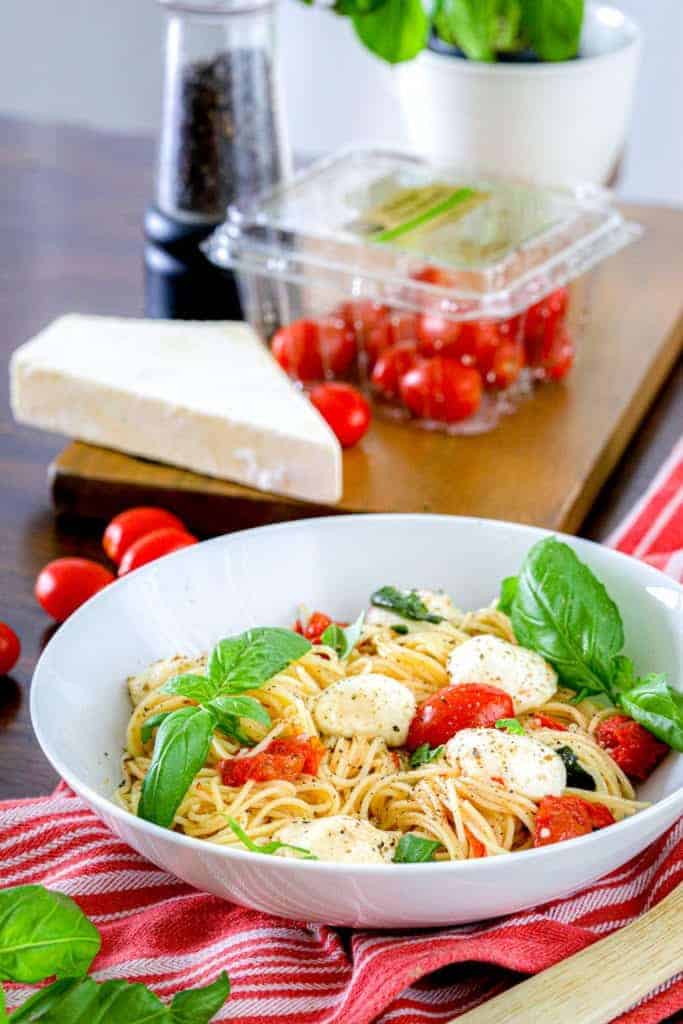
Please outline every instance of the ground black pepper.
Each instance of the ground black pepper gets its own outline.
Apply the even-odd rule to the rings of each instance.
[[[235,48],[208,60],[189,62],[182,70],[170,100],[171,136],[161,171],[162,179],[161,192],[167,212],[193,214],[218,220],[224,217],[229,203],[236,199],[255,194],[279,180],[282,170],[276,119],[272,61],[269,54],[263,49]]]

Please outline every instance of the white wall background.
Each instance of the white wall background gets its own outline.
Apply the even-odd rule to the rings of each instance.
[[[35,118],[91,124],[105,129],[132,132],[155,132],[160,109],[163,14],[154,0],[3,0],[0,36],[0,113]],[[308,153],[321,152],[359,140],[401,144],[403,137],[399,108],[393,93],[392,70],[363,51],[348,27],[330,14],[303,6],[298,0],[280,0],[279,33],[290,136],[294,149]],[[645,33],[645,48],[628,152],[619,190],[628,197],[683,205],[683,0],[618,0],[618,5],[640,21]]]

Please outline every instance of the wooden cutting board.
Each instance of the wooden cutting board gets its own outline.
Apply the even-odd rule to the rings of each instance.
[[[575,368],[566,382],[544,386],[491,433],[470,437],[450,437],[378,418],[362,444],[344,454],[344,496],[338,505],[317,505],[280,497],[81,443],[71,443],[49,468],[53,499],[58,512],[104,519],[133,504],[158,503],[174,510],[199,533],[214,533],[313,515],[356,512],[426,512],[473,515],[511,520],[572,532],[577,529],[683,347],[683,277],[680,247],[682,213],[650,207],[627,207],[626,215],[643,223],[647,233],[642,239],[607,262],[598,272],[592,290],[591,313],[578,352]]]

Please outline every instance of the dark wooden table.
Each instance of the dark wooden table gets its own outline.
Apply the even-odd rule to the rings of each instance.
[[[150,140],[103,135],[84,129],[28,124],[0,119],[0,370],[0,620],[9,622],[21,636],[24,652],[11,678],[0,678],[0,798],[22,797],[47,792],[57,779],[33,739],[28,713],[28,692],[32,669],[52,630],[32,594],[36,574],[49,559],[70,553],[100,557],[99,526],[54,521],[46,478],[46,466],[63,445],[63,439],[15,426],[9,413],[6,364],[11,351],[56,316],[67,311],[137,315],[143,313],[141,217],[150,195],[154,157]],[[581,533],[602,540],[637,499],[672,446],[683,425],[683,368],[679,367],[667,383],[627,453],[604,489]],[[681,247],[683,255],[683,212],[679,212]],[[679,310],[671,309],[672,325]]]

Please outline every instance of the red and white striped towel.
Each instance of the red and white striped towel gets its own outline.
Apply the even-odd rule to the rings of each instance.
[[[493,921],[415,933],[354,932],[270,917],[197,892],[150,864],[116,839],[63,784],[50,797],[0,804],[0,886],[40,883],[73,896],[102,931],[103,948],[94,965],[97,979],[120,977],[143,981],[166,1000],[178,989],[211,981],[222,968],[230,973],[234,993],[215,1020],[264,1024],[439,1024],[493,996],[525,975],[538,972],[626,924],[658,902],[683,879],[683,821],[627,865],[577,895]],[[639,556],[681,578],[683,567],[683,442],[675,450],[639,506],[610,541],[622,551]],[[683,972],[619,1019],[620,1024],[655,1024],[683,1008]],[[8,989],[9,1008],[20,1005],[28,991],[17,985]]]

